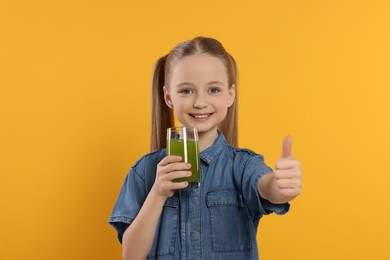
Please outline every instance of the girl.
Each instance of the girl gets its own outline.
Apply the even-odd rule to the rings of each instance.
[[[158,60],[155,69],[152,87],[152,113],[151,152],[137,161],[126,178],[109,221],[117,229],[119,241],[123,244],[123,259],[258,259],[256,233],[260,218],[264,215],[272,213],[283,214],[289,210],[289,202],[301,192],[301,172],[299,162],[291,156],[291,137],[286,137],[283,143],[282,157],[275,165],[275,172],[265,164],[262,156],[250,150],[237,148],[237,95],[236,62],[217,40],[210,38],[198,37],[179,44],[167,55]],[[191,176],[190,165],[182,162],[179,156],[166,156],[166,130],[174,125],[174,116],[184,126],[198,128],[201,165],[201,183],[199,189],[186,189],[188,182],[172,182],[173,179]]]

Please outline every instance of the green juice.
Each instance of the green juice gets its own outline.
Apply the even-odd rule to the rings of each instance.
[[[168,151],[168,155],[177,155],[182,157],[182,161],[187,163],[187,162],[191,164],[191,168],[192,176],[185,178],[180,178],[172,181],[177,182],[189,181],[189,188],[198,188],[200,180],[200,164],[199,155],[198,142],[194,140],[187,140],[186,142],[182,140],[173,139],[173,140],[168,141],[168,145],[167,149]]]

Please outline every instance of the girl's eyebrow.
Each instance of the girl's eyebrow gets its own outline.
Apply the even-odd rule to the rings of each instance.
[[[210,85],[217,84],[224,85],[223,82],[219,81],[212,81],[207,84]]]
[[[194,87],[196,85],[190,82],[181,82],[183,83],[179,83],[179,84],[175,86],[178,88],[182,87],[183,86],[190,86]],[[210,81],[212,82],[208,82],[208,86],[209,85],[219,84],[223,86],[224,85],[223,82],[219,81]]]
[[[196,85],[190,82],[183,82],[178,84],[177,83],[176,87],[179,88],[183,86],[188,86],[188,85],[193,87]]]

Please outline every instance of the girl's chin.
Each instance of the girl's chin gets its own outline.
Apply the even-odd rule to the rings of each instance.
[[[217,131],[218,127],[218,126],[208,124],[207,122],[194,122],[188,121],[183,124],[182,122],[180,125],[186,127],[193,127],[197,129],[198,133],[199,134],[203,134],[211,132]]]
[[[194,127],[198,129],[198,134],[201,135],[207,134],[210,133],[217,132],[217,129],[219,128],[215,127],[210,128],[202,127],[201,126],[197,128],[198,127]]]

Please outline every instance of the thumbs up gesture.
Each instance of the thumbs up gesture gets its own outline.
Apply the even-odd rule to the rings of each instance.
[[[282,153],[281,157],[275,164],[275,169],[274,174],[267,174],[263,176],[260,180],[258,184],[258,189],[260,194],[263,198],[268,200],[274,203],[284,203],[290,201],[301,193],[302,179],[302,174],[300,164],[301,163],[292,156],[292,136],[286,136],[283,141],[282,148]]]
[[[301,163],[292,156],[292,136],[286,136],[283,141],[282,148],[282,154],[280,159],[275,163],[274,180],[276,184],[276,188],[279,190],[280,194],[284,197],[289,201],[299,195],[301,191],[302,179],[302,174],[300,164]]]

